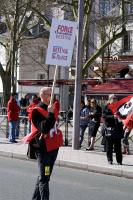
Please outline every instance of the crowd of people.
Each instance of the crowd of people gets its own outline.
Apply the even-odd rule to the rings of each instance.
[[[22,119],[22,123],[25,124],[26,128],[26,132],[24,129],[24,135],[26,135],[31,132],[31,114],[33,109],[38,105],[41,100],[39,96],[36,94],[31,95],[27,94],[18,101],[17,93],[12,93],[8,102],[6,112],[7,110],[8,123],[9,131],[8,136],[9,142],[14,143],[18,142],[15,140],[18,139],[19,139],[20,125],[20,118]],[[59,114],[59,111],[60,107],[59,102],[55,95],[53,101],[54,102],[54,106],[56,106]]]
[[[86,105],[84,100],[81,100],[80,119],[80,138],[79,140],[80,146],[79,146],[81,149],[84,138],[85,131],[87,130],[88,134],[88,148],[86,148],[87,151],[91,151],[94,150],[95,141],[98,131],[98,129],[102,136],[101,146],[102,144],[103,146],[103,151],[106,152],[107,158],[107,160],[109,164],[113,164],[113,152],[115,152],[116,156],[116,160],[119,165],[122,165],[122,154],[130,154],[129,148],[129,144],[128,140],[131,129],[129,129],[129,127],[124,126],[124,125],[117,115],[113,113],[109,106],[111,104],[118,101],[117,95],[111,94],[108,97],[108,99],[107,104],[102,108],[94,98],[90,99],[87,100],[87,104]],[[100,124],[102,124],[102,128],[100,129],[99,130]]]
[[[32,95],[31,101],[29,101],[29,96],[27,95],[20,101],[20,105],[18,105],[17,100],[17,93],[12,93],[7,106],[7,113],[9,125],[9,136],[8,138],[10,143],[16,143],[16,140],[19,136],[19,132],[18,127],[20,114],[23,116],[27,116],[26,120],[28,120],[29,124],[29,133],[23,139],[30,144],[34,150],[35,156],[38,162],[38,176],[34,191],[33,193],[32,200],[43,199],[49,200],[49,183],[51,175],[58,153],[59,147],[64,144],[62,135],[58,140],[58,142],[52,139],[54,133],[58,137],[63,133],[58,129],[59,119],[59,115],[60,105],[59,100],[55,97],[50,105],[51,92],[51,88],[47,87],[43,87],[39,93],[39,98],[36,94]],[[93,151],[95,148],[95,143],[97,134],[99,129],[102,136],[102,145],[104,145],[104,150],[106,153],[108,163],[112,165],[113,163],[113,154],[115,151],[116,159],[118,165],[122,165],[123,158],[122,154],[129,154],[129,144],[128,140],[131,130],[123,124],[122,120],[112,111],[109,105],[113,103],[118,101],[117,95],[111,94],[108,98],[107,104],[102,108],[98,103],[98,101],[94,98],[88,99],[86,105],[84,100],[81,100],[80,119],[80,127],[79,148],[81,148],[84,140],[85,131],[87,130],[88,134],[88,146],[85,151]],[[100,130],[99,128],[101,124],[101,118],[102,120],[102,127]],[[123,142],[123,149],[122,146],[122,140]],[[51,132],[52,129],[55,132]]]
[[[95,98],[88,98],[86,104],[84,100],[81,100],[80,119],[80,129],[79,148],[81,148],[84,140],[85,131],[88,133],[88,146],[85,151],[93,151],[95,147],[95,142],[98,131],[99,130],[102,136],[102,140],[101,145],[103,145],[103,150],[107,155],[107,159],[110,164],[113,164],[113,152],[117,153],[116,154],[116,159],[118,164],[122,164],[122,154],[130,154],[129,148],[129,144],[128,140],[131,130],[127,127],[124,126],[122,122],[117,116],[113,114],[109,107],[109,105],[119,100],[116,95],[112,94],[108,96],[107,104],[103,107],[100,106]],[[40,102],[40,98],[36,94],[32,95],[31,100],[29,100],[29,95],[25,95],[25,97],[20,100],[19,105],[16,99],[18,94],[14,93],[11,96],[7,106],[7,112],[9,124],[9,142],[16,143],[19,136],[19,116],[26,116],[25,121],[28,125],[28,134],[31,130],[31,115],[32,111]],[[58,116],[59,114],[60,106],[59,101],[55,96],[53,101],[58,110]],[[102,127],[100,130],[99,128],[101,124],[102,120]],[[59,124],[59,117],[56,123]]]

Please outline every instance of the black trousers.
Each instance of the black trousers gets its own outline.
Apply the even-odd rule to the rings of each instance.
[[[44,152],[40,150],[39,150],[36,152],[37,156],[38,166],[39,172],[39,176],[38,176],[33,195],[32,200],[49,200],[49,184],[50,178],[53,168],[56,158],[57,158],[58,150],[55,150],[51,152]]]
[[[113,161],[113,148],[114,150],[116,155],[116,159],[117,163],[122,163],[122,153],[121,140],[120,138],[116,138],[106,137],[106,153],[108,161],[114,162]]]

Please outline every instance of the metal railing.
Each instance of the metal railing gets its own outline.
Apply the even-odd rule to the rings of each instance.
[[[22,137],[28,134],[29,132],[29,128],[28,117],[24,116],[19,116],[19,119],[17,124],[17,128],[19,131],[19,136]],[[9,130],[8,119],[7,115],[0,115],[0,134],[2,137],[2,133],[7,139],[9,135]]]

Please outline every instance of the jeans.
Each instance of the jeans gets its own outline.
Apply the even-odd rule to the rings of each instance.
[[[84,135],[85,131],[88,126],[89,125],[80,125],[80,148],[83,141],[84,137]]]
[[[17,122],[18,121],[12,121],[12,119],[9,123],[9,141],[11,142],[15,141],[16,134]]]

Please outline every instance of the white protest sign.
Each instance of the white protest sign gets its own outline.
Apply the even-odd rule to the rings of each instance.
[[[63,66],[70,66],[71,64],[73,50],[74,46],[75,38],[77,27],[77,23],[75,22],[70,21],[66,20],[59,20],[54,18],[52,21],[52,23],[50,33],[50,37],[48,47],[46,60],[46,64],[56,65]]]

